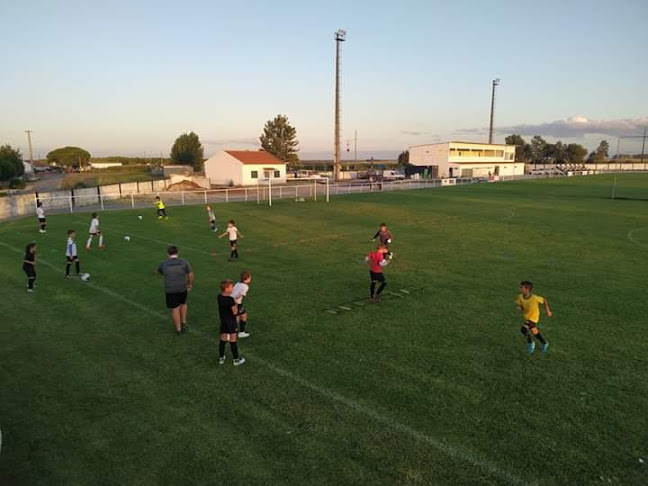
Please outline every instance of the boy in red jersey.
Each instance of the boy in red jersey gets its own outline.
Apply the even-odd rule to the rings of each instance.
[[[387,284],[387,282],[383,273],[383,267],[389,264],[390,260],[384,256],[390,252],[385,245],[379,244],[376,250],[368,254],[364,261],[370,265],[370,277],[371,281],[370,288],[370,302],[379,302],[379,296],[382,292]],[[381,283],[380,284],[376,290],[377,283]]]

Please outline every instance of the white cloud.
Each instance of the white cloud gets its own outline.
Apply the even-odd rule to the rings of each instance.
[[[537,124],[524,124],[505,127],[498,127],[494,130],[498,133],[509,134],[515,133],[522,135],[531,136],[536,135],[559,138],[582,138],[588,135],[614,136],[614,137],[635,135],[639,135],[643,134],[644,127],[648,126],[648,117],[644,117],[632,119],[606,120],[592,120],[582,116],[574,116],[564,120],[557,120],[552,122]]]

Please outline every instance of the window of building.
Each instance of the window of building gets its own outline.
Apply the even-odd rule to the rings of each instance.
[[[251,172],[251,178],[256,179],[258,178],[258,171],[254,170],[252,171]]]
[[[274,173],[274,177],[276,178],[280,178],[280,172],[279,170],[275,170]]]

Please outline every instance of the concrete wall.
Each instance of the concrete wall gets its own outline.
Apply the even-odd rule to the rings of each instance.
[[[413,146],[409,148],[409,161],[412,165],[428,167],[429,166],[440,166],[443,162],[447,163],[449,156],[449,143],[443,144],[434,144]]]

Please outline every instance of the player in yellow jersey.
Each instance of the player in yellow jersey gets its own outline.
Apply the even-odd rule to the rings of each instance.
[[[157,207],[157,211],[158,219],[168,219],[166,212],[165,206],[163,202],[159,196],[156,196],[155,201],[152,203]]]
[[[516,303],[523,315],[524,321],[521,330],[527,341],[527,350],[529,354],[533,353],[535,349],[534,337],[539,341],[542,353],[546,353],[548,347],[548,343],[540,333],[537,327],[540,319],[540,305],[544,305],[545,310],[547,317],[551,317],[552,313],[547,299],[538,295],[532,294],[533,284],[529,281],[523,281],[520,285],[521,294],[517,298]]]

